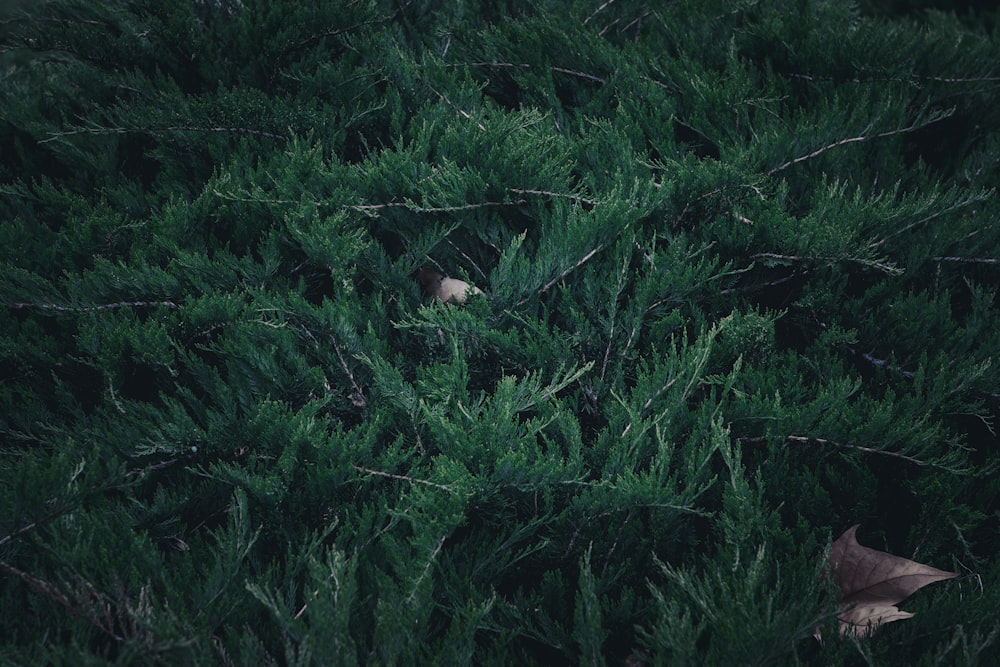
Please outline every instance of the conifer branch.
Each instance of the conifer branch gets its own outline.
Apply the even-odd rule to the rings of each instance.
[[[533,189],[508,188],[508,192],[520,194],[527,194],[568,199],[575,202],[591,206],[597,205],[597,201],[577,195],[569,193],[562,193]]]
[[[459,212],[494,207],[519,206],[530,203],[527,199],[520,198],[507,201],[489,201],[448,206],[427,207],[419,205],[412,201],[393,201],[375,204],[343,204],[339,208],[365,213],[376,212],[386,209],[402,208],[415,213],[444,213]],[[583,205],[596,206],[599,202],[580,195],[533,189],[507,188],[508,193],[567,199]],[[216,188],[212,191],[215,196],[231,201],[250,203],[296,205],[302,203],[301,200],[242,196],[229,192],[225,192]],[[318,207],[327,206],[326,202],[313,199],[310,203]]]
[[[847,346],[847,350],[851,353],[862,358],[865,361],[875,367],[897,373],[908,379],[913,379],[916,374],[912,371],[903,370],[892,365],[889,360],[876,357],[869,353],[861,353],[851,346]]]
[[[21,580],[34,592],[56,603],[65,609],[73,616],[83,619],[95,628],[115,640],[120,642],[126,639],[114,631],[111,615],[111,604],[104,595],[96,591],[87,583],[91,596],[104,607],[105,617],[104,621],[75,604],[67,595],[54,585],[27,572],[15,567],[4,561],[0,561],[0,571],[4,572]]]
[[[843,443],[823,438],[819,438],[804,436],[790,435],[786,437],[786,441],[801,443],[815,442],[822,445],[831,445],[840,448],[852,449],[866,453],[886,456],[901,459],[919,466],[928,466],[936,467],[948,470],[954,470],[950,467],[932,463],[898,452],[852,444]]]
[[[606,25],[598,32],[598,36],[602,37],[612,28],[621,21],[621,18],[616,18]]]
[[[539,293],[543,293],[547,291],[569,274],[584,264],[605,247],[604,244],[600,244],[590,251],[579,260],[572,266],[564,270],[557,276],[551,280],[539,290]]]
[[[14,566],[0,559],[0,571],[10,575],[20,580],[36,593],[55,602],[67,610],[70,614],[86,621],[99,630],[117,641],[125,639],[113,631],[113,623],[109,621],[110,613],[110,604],[104,595],[97,592],[90,584],[86,584],[91,597],[104,604],[106,623],[74,604],[67,595],[56,586],[44,580]],[[64,514],[67,510],[61,509],[50,513],[41,519],[28,523],[9,534],[0,540],[0,547],[13,540]]]
[[[182,460],[179,458],[174,458],[154,463],[141,468],[134,468],[127,471],[124,476],[126,480],[137,477],[141,477],[148,473],[166,469],[175,465]],[[192,446],[189,457],[197,452],[197,448]]]
[[[121,308],[145,308],[161,306],[171,309],[179,309],[179,305],[171,301],[128,301],[88,306],[67,306],[49,303],[37,303],[19,302],[4,304],[9,309],[25,309],[29,308],[46,311],[67,312],[97,312]]]
[[[830,150],[853,143],[865,142],[900,134],[910,133],[949,117],[953,114],[953,110],[932,116],[928,119],[915,121],[909,126],[874,134],[864,134],[839,140],[801,156],[788,161],[768,171],[766,175],[771,176],[785,169],[818,156]]]
[[[264,131],[237,127],[207,127],[185,126],[165,126],[163,127],[137,128],[121,127],[104,127],[82,128],[60,132],[49,133],[49,138],[38,141],[39,145],[51,142],[64,137],[82,134],[102,135],[111,134],[146,133],[187,131],[192,132],[241,134],[260,136],[284,141],[287,137]]]
[[[798,278],[802,277],[808,274],[811,270],[796,270],[786,276],[768,282],[738,287],[728,288],[721,290],[719,294],[726,295],[736,293],[752,292],[777,286]]]
[[[877,248],[883,245],[889,240],[927,223],[941,216],[969,205],[971,201],[964,201],[935,212],[898,229],[880,239],[869,244],[868,248]]]
[[[605,83],[605,79],[585,72],[554,66],[551,66],[549,70],[562,73],[592,81],[603,84]]]
[[[551,71],[569,75],[603,84],[607,82],[604,78],[584,72],[556,66],[551,66],[547,69]],[[497,67],[514,68],[533,69],[532,65],[528,63],[499,62],[497,61],[487,62],[481,61],[472,63],[473,66],[486,67]]]
[[[447,538],[447,534],[443,534],[439,540],[435,548],[431,554],[420,575],[419,575],[414,583],[410,593],[406,600],[408,603],[412,602],[417,592],[417,590],[420,584],[426,576],[441,550]]]
[[[991,83],[1000,81],[1000,77],[988,75],[979,77],[952,77],[932,76],[910,73],[906,77],[892,76],[875,76],[868,78],[855,77],[848,79],[843,79],[831,76],[820,76],[797,73],[785,73],[784,76],[810,81],[816,81],[842,83],[867,84],[891,82],[909,84],[916,80],[923,81],[931,81],[941,83]]]
[[[295,44],[291,44],[285,49],[284,53],[288,53],[292,51],[300,49],[312,43],[325,38],[334,37],[351,32],[363,27],[385,23],[393,19],[395,15],[383,16],[372,19],[365,20],[344,28],[325,30],[321,32],[309,35]]]
[[[605,9],[617,0],[605,0],[595,11],[584,20],[582,24],[585,26],[595,17]]]
[[[437,90],[433,86],[428,85],[429,88],[450,106],[458,112],[463,117],[467,120],[473,120],[472,116],[467,112],[460,108],[449,100],[447,96]],[[476,121],[477,126],[481,131],[485,132],[486,130],[485,126],[480,122]]]
[[[809,261],[824,262],[831,264],[838,262],[851,262],[877,269],[892,275],[901,275],[903,271],[890,262],[883,262],[863,258],[853,257],[840,257],[824,256],[802,255],[789,255],[767,252],[753,254],[749,259],[771,259],[789,262],[805,262]]]
[[[357,382],[353,374],[347,365],[339,346],[332,335],[330,339],[336,354],[343,370],[347,376],[354,390],[350,396],[351,403],[360,408],[367,406],[368,402],[363,390]]]
[[[931,259],[937,262],[947,262],[996,265],[996,264],[1000,263],[1000,259],[992,258],[975,258],[952,256],[936,256]]]
[[[956,473],[968,473],[967,469],[953,467],[923,460],[899,452],[840,442],[824,438],[794,435],[786,435],[784,441],[802,444],[813,442],[820,445],[828,445],[837,448],[854,450],[870,454],[875,454],[899,459],[922,467],[929,466]],[[765,436],[737,438],[742,443],[767,442],[771,437]]]
[[[446,237],[445,239],[447,243],[463,257],[469,265],[475,269],[484,280],[488,279],[487,275],[472,258],[457,246],[451,239]]]
[[[637,43],[640,36],[641,29],[644,19],[653,14],[653,10],[646,10],[623,27],[618,30],[619,34],[623,33],[630,29],[633,25],[636,27],[635,40]]]
[[[603,578],[606,574],[613,555],[621,539],[628,524],[634,516],[634,508],[628,510],[628,512],[624,519],[619,525],[615,539],[605,558],[604,564],[600,576]]]
[[[358,471],[377,476],[408,482],[412,484],[421,484],[441,489],[453,494],[454,492],[450,487],[422,479],[380,471],[360,466],[354,465],[353,468]]]
[[[31,522],[17,529],[0,540],[0,547],[18,537],[31,531],[38,527],[40,521],[43,522],[50,520],[63,513],[62,512],[50,514],[43,519]]]
[[[509,206],[526,204],[527,200],[518,200],[502,202],[492,201],[451,206],[435,207],[423,207],[411,202],[390,202],[382,204],[352,205],[346,205],[342,208],[363,212],[375,211],[392,208],[404,208],[415,213],[444,213],[465,211],[483,208]],[[281,202],[285,203],[295,203],[293,202]]]

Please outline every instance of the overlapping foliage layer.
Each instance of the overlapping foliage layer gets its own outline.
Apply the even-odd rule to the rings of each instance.
[[[997,439],[1000,257],[1000,48],[984,23],[935,13],[875,17],[845,2],[436,2],[216,0],[3,3],[0,102],[0,303],[0,447],[0,657],[13,663],[310,664],[976,664],[998,649]],[[965,575],[914,598],[916,617],[865,640],[813,641],[814,630],[838,634],[822,566],[831,538],[860,521],[867,543]],[[413,277],[425,263],[487,292],[461,307],[430,302]]]

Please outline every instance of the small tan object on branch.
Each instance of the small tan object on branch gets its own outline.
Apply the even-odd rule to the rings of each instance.
[[[417,279],[430,296],[446,303],[453,302],[463,304],[470,295],[483,294],[482,290],[464,281],[443,276],[429,267],[423,265],[418,272]]]

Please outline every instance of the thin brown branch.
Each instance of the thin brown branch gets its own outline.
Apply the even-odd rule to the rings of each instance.
[[[497,67],[514,68],[531,69],[531,65],[527,63],[518,63],[494,61],[476,61],[471,63],[472,66],[481,67]]]
[[[541,288],[540,292],[546,292],[570,273],[578,268],[588,261],[596,254],[604,248],[604,244],[600,244],[594,248],[572,266],[566,269],[544,286]]]
[[[450,106],[458,112],[464,118],[471,121],[473,118],[470,114],[453,103],[443,94],[428,84],[428,88],[429,88]],[[485,126],[480,122],[476,121],[477,126],[481,131],[485,132],[486,130]]]
[[[893,76],[876,76],[865,78],[856,77],[852,78],[841,78],[830,76],[820,76],[798,73],[783,73],[784,76],[810,81],[816,81],[861,84],[884,83],[889,82],[909,84],[916,80],[944,83],[990,83],[1000,81],[1000,77],[990,75],[978,77],[947,77],[910,74],[905,77]]]
[[[556,72],[569,75],[603,84],[606,82],[604,78],[585,72],[556,66],[549,66],[550,71]],[[473,66],[488,67],[498,67],[515,68],[532,69],[533,66],[527,63],[517,63],[493,61],[480,61],[472,63]]]
[[[846,346],[847,351],[854,355],[858,356],[873,366],[899,374],[909,379],[913,379],[916,375],[914,371],[909,371],[893,366],[889,360],[876,357],[869,353],[864,353],[860,352],[851,346]]]
[[[367,213],[380,211],[386,209],[401,208],[416,213],[440,213],[459,212],[484,208],[525,205],[529,203],[527,199],[519,198],[506,201],[489,201],[448,206],[430,207],[421,206],[411,201],[393,201],[375,204],[346,204],[339,206],[342,209]],[[532,189],[508,188],[507,193],[526,195],[534,195],[566,199],[589,206],[596,206],[599,202],[580,195]],[[225,200],[263,204],[277,204],[296,205],[302,203],[301,200],[248,197],[215,189],[212,194]],[[324,206],[329,204],[318,200],[309,202],[318,207]]]
[[[852,444],[844,443],[824,438],[794,435],[786,435],[784,441],[804,444],[812,442],[820,445],[836,447],[842,449],[847,449],[899,459],[920,466],[930,466],[947,470],[956,470],[947,466],[929,462],[898,452]],[[742,437],[738,439],[742,443],[749,443],[764,442],[771,439],[767,436],[758,436],[754,437]]]
[[[436,546],[432,552],[423,570],[420,575],[414,583],[413,587],[410,594],[407,599],[407,602],[411,602],[416,594],[418,588],[430,569],[441,550],[447,538],[447,534],[443,534],[439,540]]]
[[[281,140],[287,138],[270,132],[247,128],[233,127],[206,127],[184,126],[166,126],[162,127],[139,128],[117,127],[107,127],[85,128],[49,134],[49,138],[39,141],[40,144],[48,143],[67,136],[82,134],[90,134],[97,135],[112,134],[170,132],[179,131],[244,134],[260,136]]]
[[[414,484],[421,484],[441,489],[453,493],[450,487],[429,481],[417,478],[413,478],[408,476],[395,474],[355,465],[352,466],[355,470],[376,476],[408,482]]]
[[[0,547],[22,535],[31,531],[38,527],[39,521],[33,521],[17,529],[0,540]],[[47,521],[57,515],[49,515],[40,521]]]
[[[612,28],[622,20],[620,18],[616,18],[608,24],[598,32],[598,36],[602,37]]]
[[[457,246],[451,239],[446,237],[445,241],[463,257],[479,274],[484,280],[489,279],[486,274],[471,257]]]
[[[913,132],[943,119],[952,114],[944,114],[925,121],[916,121],[907,127],[869,135],[860,135],[839,140],[801,156],[788,161],[768,171],[767,175],[771,176],[785,169],[818,156],[832,149],[853,143],[864,142],[905,133]]]
[[[553,71],[558,72],[596,82],[603,84],[606,81],[603,78],[583,72],[560,67],[553,66],[549,68]]]
[[[331,335],[330,339],[342,368],[354,389],[350,397],[351,403],[360,408],[367,406],[368,402],[363,390],[357,382],[353,374],[347,365],[339,346],[334,338]]]
[[[602,4],[589,16],[583,21],[583,25],[585,26],[595,17],[605,9],[617,0],[607,0]]]
[[[752,255],[749,259],[772,259],[791,262],[824,262],[828,264],[833,264],[839,262],[851,262],[880,270],[893,275],[898,275],[903,272],[890,262],[881,262],[869,259],[854,257],[841,257],[801,255],[786,255],[777,253],[765,252]]]
[[[177,464],[181,459],[175,458],[153,464],[140,468],[131,469],[125,473],[125,478],[127,479],[135,477],[139,477],[147,473],[165,469]]]
[[[117,641],[124,641],[123,637],[116,633],[110,623],[105,623],[91,614],[75,605],[67,596],[55,586],[31,574],[0,560],[0,572],[4,572],[19,579],[29,587],[34,592],[58,604],[67,610],[70,614],[86,621],[94,627]],[[103,596],[93,590],[93,594],[103,601]]]
[[[508,188],[508,192],[519,194],[528,194],[568,199],[573,201],[591,206],[596,206],[598,202],[594,200],[574,194],[532,189]]]
[[[719,293],[725,295],[735,293],[753,292],[759,290],[777,286],[808,274],[810,270],[797,270],[790,274],[781,278],[767,282],[746,286],[729,288],[721,290]],[[659,305],[663,302],[658,300],[653,306]]]
[[[934,261],[941,262],[969,263],[974,264],[986,264],[995,265],[1000,263],[1000,259],[992,258],[974,258],[951,256],[936,256],[932,258]]]
[[[822,445],[831,445],[840,448],[852,449],[863,452],[873,454],[877,454],[896,458],[910,462],[920,466],[929,465],[925,461],[897,452],[857,445],[841,443],[836,441],[820,438],[804,436],[790,435],[786,437],[786,441],[802,443],[815,442]]]
[[[619,29],[618,33],[623,33],[633,26],[636,26],[635,40],[638,41],[643,21],[646,17],[650,16],[653,12],[652,10],[647,10],[639,15],[626,25]]]
[[[869,244],[868,248],[877,248],[881,246],[891,239],[909,231],[954,210],[959,207],[948,207],[948,208],[931,214],[914,222],[904,226],[880,239]]]
[[[91,306],[66,306],[48,303],[32,303],[22,302],[3,304],[9,309],[23,309],[30,308],[42,310],[61,312],[96,312],[120,308],[165,306],[170,309],[178,309],[179,307],[176,303],[169,301],[133,301],[102,304]]]
[[[503,202],[490,201],[473,204],[466,204],[453,206],[439,207],[422,207],[409,202],[391,202],[383,204],[355,205],[347,205],[343,208],[364,212],[373,211],[390,208],[405,208],[411,212],[420,213],[433,213],[465,211],[482,208],[521,205],[527,203],[524,199],[515,201]]]
[[[604,564],[601,571],[601,578],[605,577],[613,555],[621,539],[628,524],[635,514],[635,509],[629,509],[623,521],[619,524],[617,533],[614,541],[605,558]]]
[[[362,21],[348,27],[328,30],[308,36],[296,43],[286,47],[284,51],[285,53],[302,48],[314,42],[325,38],[338,36],[358,29],[367,26],[385,23],[393,19],[394,15],[390,15]]]

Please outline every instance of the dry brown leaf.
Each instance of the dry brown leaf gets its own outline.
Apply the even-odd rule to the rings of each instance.
[[[854,525],[846,531],[833,543],[829,563],[841,595],[839,619],[841,636],[849,634],[861,638],[869,636],[878,625],[912,617],[912,613],[899,610],[896,605],[924,586],[939,581],[954,578],[958,575],[860,545],[855,535],[859,525]]]

